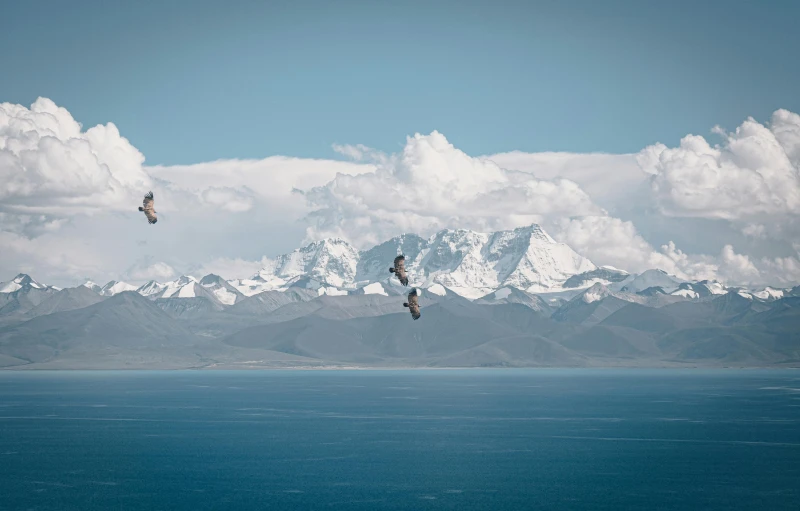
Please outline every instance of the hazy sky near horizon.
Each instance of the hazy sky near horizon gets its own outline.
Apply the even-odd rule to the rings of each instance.
[[[402,232],[429,234],[445,226],[495,231],[535,222],[597,263],[636,271],[655,266],[688,277],[715,277],[733,283],[786,285],[800,282],[800,177],[800,75],[799,3],[726,1],[370,2],[164,1],[138,4],[109,1],[47,2],[4,5],[0,67],[0,281],[24,270],[43,282],[69,286],[84,279],[166,280],[185,272],[215,271],[228,278],[250,275],[263,260],[315,239],[336,234],[363,248]],[[147,189],[154,189],[162,221],[150,227],[135,210]]]

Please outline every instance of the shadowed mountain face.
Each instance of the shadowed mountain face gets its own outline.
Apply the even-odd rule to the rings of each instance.
[[[32,288],[17,296],[6,323],[0,326],[0,368],[143,368],[349,366],[417,367],[678,366],[800,366],[800,297],[790,296],[769,302],[752,300],[735,292],[664,305],[653,299],[668,296],[657,292],[652,296],[613,291],[597,283],[555,309],[539,297],[517,289],[501,290],[472,301],[450,292],[437,294],[423,290],[420,299],[422,317],[414,322],[402,304],[405,297],[368,294],[329,296],[304,288],[270,291],[237,300],[227,307],[205,295],[149,299],[129,290],[106,298],[86,287],[61,290]],[[41,298],[35,306],[25,299],[28,295]]]
[[[26,275],[19,275],[15,280],[11,282],[6,286],[14,291],[0,293],[0,324],[18,321],[22,318],[30,311],[56,293],[55,289],[42,286],[31,279]]]
[[[48,362],[57,359],[74,359],[79,362],[102,358],[107,359],[111,353],[120,355],[119,366],[124,367],[126,357],[162,357],[169,354],[182,358],[192,353],[199,341],[188,329],[178,323],[147,299],[133,292],[124,292],[93,305],[81,309],[65,311],[37,317],[18,325],[0,329],[0,352],[8,356],[31,362]]]
[[[105,297],[84,286],[73,288],[68,288],[55,292],[47,297],[35,307],[27,311],[24,315],[24,319],[31,319],[35,317],[61,312],[79,309],[104,301]]]

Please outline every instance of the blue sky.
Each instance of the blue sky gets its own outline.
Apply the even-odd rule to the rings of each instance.
[[[799,2],[685,1],[440,2],[198,1],[123,2],[105,1],[8,2],[3,8],[3,29],[0,33],[0,101],[30,105],[39,95],[53,99],[87,127],[111,121],[145,154],[148,164],[194,163],[222,158],[257,158],[278,154],[306,157],[335,157],[330,144],[363,144],[386,151],[400,151],[408,134],[438,130],[459,148],[473,155],[510,151],[635,152],[657,140],[673,146],[685,133],[707,134],[716,123],[730,130],[751,115],[764,122],[777,107],[800,111]]]

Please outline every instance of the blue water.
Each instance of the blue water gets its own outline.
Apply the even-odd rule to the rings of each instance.
[[[416,371],[96,372],[0,372],[0,510],[177,510],[256,509],[297,510],[332,509],[506,510],[517,509],[613,510],[630,509],[800,510],[800,371],[598,370],[490,370]]]

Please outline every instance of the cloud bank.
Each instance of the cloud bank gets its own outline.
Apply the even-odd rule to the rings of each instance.
[[[59,285],[73,285],[81,279],[165,280],[186,272],[216,273],[228,278],[248,276],[265,264],[266,258],[296,248],[301,242],[339,235],[362,249],[407,231],[427,235],[446,227],[487,231],[540,223],[555,237],[594,261],[634,272],[656,267],[685,278],[713,278],[740,285],[791,285],[800,281],[800,245],[793,244],[800,214],[800,115],[779,109],[765,125],[749,118],[731,133],[716,127],[713,132],[722,142],[712,146],[703,136],[687,135],[676,148],[656,143],[635,154],[506,153],[471,157],[438,132],[409,136],[402,151],[389,155],[362,145],[333,145],[332,150],[345,160],[308,159],[279,156],[247,160],[222,160],[191,165],[146,166],[144,156],[110,123],[84,130],[67,110],[42,97],[29,107],[0,103],[0,271],[8,277],[22,270]],[[669,230],[638,229],[645,221],[645,213],[663,218],[715,219],[750,244],[722,243],[711,252],[699,252],[681,232],[684,246],[677,247]],[[155,191],[157,208],[163,219],[156,230],[141,220],[136,210],[144,192]]]

